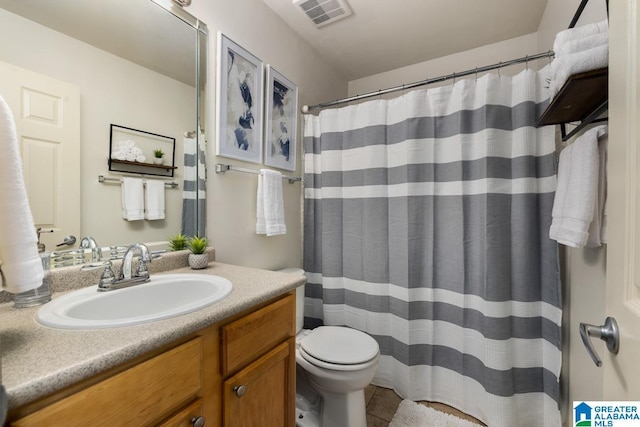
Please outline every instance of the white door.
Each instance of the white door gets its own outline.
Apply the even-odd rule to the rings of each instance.
[[[607,252],[606,315],[616,318],[620,332],[620,345],[618,355],[613,355],[604,349],[602,355],[604,373],[603,400],[640,400],[640,150],[638,146],[640,138],[640,56],[638,52],[640,45],[638,35],[640,20],[640,0],[611,1],[610,4],[609,134],[609,150],[608,216],[609,232]]]
[[[18,138],[20,142],[26,186],[30,204],[36,227],[54,231],[41,234],[41,242],[45,244],[48,251],[56,250],[56,244],[62,242],[65,236],[72,235],[80,238],[80,92],[77,86],[0,61],[0,93],[12,109],[16,123]]]

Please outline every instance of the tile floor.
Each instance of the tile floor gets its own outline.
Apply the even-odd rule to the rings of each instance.
[[[367,414],[367,427],[387,427],[402,400],[393,390],[371,385],[365,389],[365,399]],[[480,421],[453,408],[440,403],[426,402],[420,402],[421,404],[443,412],[451,414],[478,424],[480,426],[485,426]]]

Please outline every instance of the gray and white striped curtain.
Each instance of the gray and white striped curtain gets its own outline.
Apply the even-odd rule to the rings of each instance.
[[[184,137],[184,167],[182,220],[181,233],[187,236],[206,236],[206,191],[205,187],[206,171],[205,136],[201,133],[199,137]]]
[[[442,402],[455,407],[493,426],[560,426],[559,377],[561,362],[561,306],[556,244],[548,238],[555,187],[553,128],[535,128],[535,121],[545,107],[548,97],[543,75],[527,69],[515,77],[488,75],[437,88],[412,92],[392,100],[377,100],[305,116],[304,145],[305,149],[304,264],[308,279],[305,303],[306,328],[321,324],[349,326],[370,333],[380,344],[381,358],[374,384],[394,388],[403,398]]]

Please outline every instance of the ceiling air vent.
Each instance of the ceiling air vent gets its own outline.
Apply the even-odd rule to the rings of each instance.
[[[344,0],[293,0],[293,3],[301,8],[304,13],[309,17],[316,27],[321,27],[347,17],[353,13],[350,8]]]

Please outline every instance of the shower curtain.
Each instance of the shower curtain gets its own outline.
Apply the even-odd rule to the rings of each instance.
[[[198,137],[184,137],[184,163],[183,196],[181,230],[181,234],[188,236],[206,236],[206,192],[205,188],[206,174],[206,161],[205,138],[202,131]]]
[[[304,266],[308,279],[305,302],[305,326],[344,325],[367,332],[380,343],[381,357],[374,384],[394,388],[403,398],[441,402],[455,407],[494,427],[537,426],[560,426],[559,377],[561,362],[561,306],[556,244],[548,238],[556,180],[554,166],[554,128],[535,128],[535,121],[549,101],[543,72],[526,70],[513,77],[490,74],[441,87],[411,92],[392,100],[377,100],[305,116]]]

